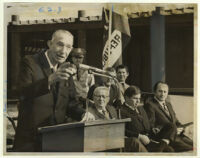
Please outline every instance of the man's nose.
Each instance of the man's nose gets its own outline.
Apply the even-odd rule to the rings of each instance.
[[[99,100],[104,100],[104,97],[103,96],[99,96]]]

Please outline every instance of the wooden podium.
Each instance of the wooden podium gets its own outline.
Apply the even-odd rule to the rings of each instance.
[[[83,152],[102,151],[111,149],[122,148],[124,147],[125,127],[125,122],[129,122],[130,121],[129,117],[128,119],[112,120],[101,120],[85,122],[70,123],[44,127],[38,129],[40,134],[41,134],[42,151],[47,152]]]

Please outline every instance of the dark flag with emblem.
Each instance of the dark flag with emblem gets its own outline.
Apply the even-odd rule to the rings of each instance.
[[[104,70],[107,67],[112,67],[120,57],[121,56],[124,49],[127,45],[129,41],[131,36],[130,31],[129,25],[128,18],[112,11],[112,16],[110,20],[108,21],[112,23],[111,34],[110,36],[106,36],[108,37],[103,50],[102,61],[102,65]],[[108,19],[107,13],[109,13],[106,10],[105,14],[105,18]],[[109,48],[109,44],[110,46],[110,51]],[[108,26],[104,26],[107,27],[108,29]]]

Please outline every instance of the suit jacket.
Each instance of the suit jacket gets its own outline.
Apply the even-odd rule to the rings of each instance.
[[[121,83],[119,83],[119,87],[120,91],[124,97],[124,94],[125,90],[130,86],[128,84],[124,83],[124,89]]]
[[[18,124],[15,138],[14,147],[16,151],[34,151],[35,147],[37,128],[43,126],[47,126],[62,123],[65,121],[66,111],[67,107],[68,97],[67,92],[68,94],[67,87],[60,82],[56,98],[52,91],[56,88],[54,84],[49,90],[48,83],[48,76],[52,73],[44,52],[38,54],[27,56],[22,60],[20,76],[19,82],[20,90],[20,96],[21,102],[19,106]]]
[[[124,104],[121,107],[121,117],[122,119],[127,118],[131,118],[131,122],[126,123],[126,136],[131,137],[138,137],[139,134],[143,134],[147,135],[151,132],[151,128],[150,123],[148,119],[147,115],[143,107],[137,107],[139,114],[134,110],[133,110],[129,107]]]
[[[104,115],[97,111],[96,107],[94,106],[96,105],[91,104],[88,109],[88,111],[94,115],[96,120],[103,120],[108,119],[108,117],[107,119]],[[113,106],[108,105],[107,104],[106,109],[109,115],[109,119],[116,119],[118,118],[117,113],[117,112]]]
[[[167,114],[156,99],[153,97],[148,100],[148,102],[144,105],[146,106],[144,106],[150,121],[151,125],[157,127],[162,127],[166,124],[168,123],[172,123],[176,125],[176,126],[180,126],[181,124],[176,117],[176,115],[174,111],[170,102],[168,101],[166,101],[166,105],[170,114],[170,116],[168,115]]]

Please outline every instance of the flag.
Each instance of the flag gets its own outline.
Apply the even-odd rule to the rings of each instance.
[[[113,12],[112,13],[112,29],[110,37],[109,36],[108,37],[103,50],[102,59],[102,65],[104,70],[107,67],[112,67],[116,62],[122,54],[123,51],[129,41],[131,36],[130,31],[129,25],[128,18],[121,15],[117,13]],[[106,19],[108,18],[107,13],[106,11],[105,13]],[[110,51],[109,48],[109,44],[110,46]],[[110,22],[111,22],[110,18],[109,21]],[[110,42],[109,39],[109,37],[110,38]]]

